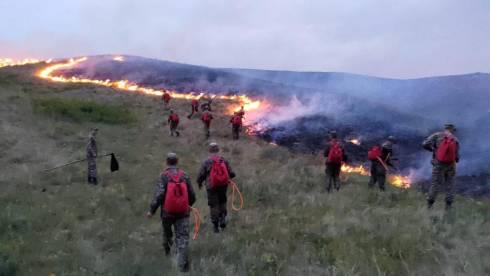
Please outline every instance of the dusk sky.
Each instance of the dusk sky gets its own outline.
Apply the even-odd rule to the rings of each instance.
[[[477,72],[490,72],[490,0],[370,0],[332,1],[324,0],[308,1],[224,0],[220,1],[188,0],[175,1],[153,0],[43,0],[0,0],[0,57],[27,57],[50,58],[113,53],[128,54],[215,67],[231,67],[309,71],[337,71],[400,78],[404,78]]]

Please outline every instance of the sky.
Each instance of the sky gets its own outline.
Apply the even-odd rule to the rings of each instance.
[[[336,1],[324,0],[296,1],[288,0],[57,0],[0,0],[0,57],[15,57],[54,58],[101,54],[128,54],[207,66],[304,71],[328,71],[345,72],[397,78],[406,78],[479,72],[490,72],[490,0],[340,0]]]

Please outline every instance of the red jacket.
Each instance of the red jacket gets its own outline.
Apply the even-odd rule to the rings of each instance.
[[[171,95],[169,93],[165,92],[162,96],[162,100],[167,103],[170,101],[171,97]]]

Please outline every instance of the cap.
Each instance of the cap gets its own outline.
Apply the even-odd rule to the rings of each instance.
[[[455,131],[456,131],[456,128],[454,124],[453,124],[448,123],[444,125],[444,129]]]
[[[219,152],[219,147],[217,143],[215,142],[213,142],[209,144],[209,151],[214,153]]]

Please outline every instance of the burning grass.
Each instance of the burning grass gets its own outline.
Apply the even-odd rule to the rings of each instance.
[[[47,99],[37,99],[33,101],[33,107],[35,111],[54,117],[72,120],[76,122],[88,122],[112,124],[128,124],[136,121],[135,116],[126,108],[122,106],[99,104],[91,101],[73,100],[69,100],[58,98],[51,98]]]
[[[230,212],[230,224],[224,233],[215,236],[210,226],[205,192],[196,189],[198,199],[197,204],[204,218],[199,239],[190,243],[191,275],[439,275],[487,275],[490,270],[490,261],[488,256],[490,228],[490,208],[487,200],[480,201],[457,197],[453,212],[445,215],[439,202],[432,211],[426,211],[424,195],[413,189],[399,189],[389,186],[385,193],[367,189],[367,177],[353,174],[338,193],[328,194],[324,193],[325,177],[323,164],[310,155],[294,154],[250,137],[232,142],[227,118],[222,115],[227,105],[216,100],[216,119],[212,127],[212,139],[222,146],[224,155],[230,159],[238,174],[237,181],[245,197],[245,209],[239,213]],[[188,102],[183,100],[171,101],[172,108],[182,116],[182,137],[169,137],[165,119],[168,114],[155,98],[112,93],[115,101],[130,103],[129,112],[142,115],[137,124],[119,125],[101,125],[98,137],[100,152],[116,152],[120,158],[121,171],[110,175],[107,163],[99,162],[100,186],[94,187],[86,184],[84,164],[48,174],[37,173],[42,169],[83,156],[88,126],[68,120],[39,116],[30,109],[29,101],[38,96],[40,88],[26,83],[11,83],[8,87],[0,85],[0,106],[9,107],[0,109],[2,134],[0,142],[9,146],[1,149],[0,165],[3,169],[0,179],[0,265],[0,272],[28,275],[136,275],[178,275],[173,258],[166,258],[161,247],[161,225],[158,219],[148,220],[144,216],[167,151],[174,151],[179,155],[182,167],[195,179],[199,163],[206,155],[206,143],[199,119],[187,120]],[[98,90],[86,89],[78,92],[78,97],[106,101],[107,95]],[[72,91],[54,93],[47,89],[46,96],[68,97]],[[8,100],[14,95],[20,96],[15,100]]]

